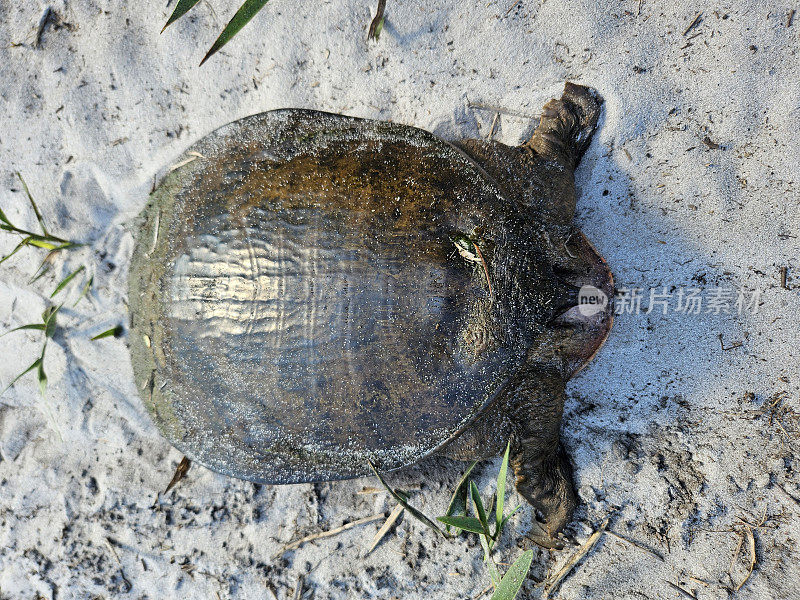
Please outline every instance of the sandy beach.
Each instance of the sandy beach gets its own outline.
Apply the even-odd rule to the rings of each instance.
[[[128,321],[127,280],[135,233],[131,226],[153,187],[189,145],[233,119],[277,108],[307,108],[413,125],[449,140],[489,137],[513,146],[529,138],[544,102],[560,94],[566,79],[596,88],[605,100],[600,127],[577,172],[579,225],[610,264],[620,296],[612,334],[593,362],[568,384],[562,437],[573,458],[580,504],[561,550],[542,550],[527,539],[534,511],[510,488],[508,506],[524,505],[510,521],[495,555],[504,568],[530,547],[535,557],[520,599],[797,599],[800,564],[800,48],[800,7],[743,1],[721,4],[638,1],[387,2],[385,25],[378,41],[366,40],[373,2],[273,0],[219,53],[199,68],[201,58],[239,5],[206,0],[160,35],[175,2],[0,1],[0,207],[11,223],[29,230],[38,226],[16,172],[22,173],[52,234],[85,245],[57,253],[47,274],[31,283],[47,251],[27,246],[0,265],[0,332],[39,321],[45,308],[64,301],[43,361],[48,383],[43,396],[33,371],[0,396],[0,599],[169,598],[194,599],[489,599],[489,577],[475,536],[445,541],[405,514],[371,554],[366,551],[394,502],[374,478],[274,487],[230,479],[195,464],[171,492],[163,493],[182,457],[152,425],[134,383],[125,334],[92,341],[93,336]],[[395,486],[410,490],[410,501],[432,515],[442,514],[466,464],[433,457],[389,477]],[[5,387],[40,355],[43,332],[23,329],[0,338],[0,386]],[[476,466],[476,483],[490,497],[500,459]],[[292,541],[375,515],[375,520],[285,550]],[[555,585],[556,575],[604,523],[592,549]],[[0,253],[5,256],[20,238],[0,231]],[[71,286],[49,298],[59,281],[83,265]],[[87,297],[78,298],[88,276],[94,279]]]

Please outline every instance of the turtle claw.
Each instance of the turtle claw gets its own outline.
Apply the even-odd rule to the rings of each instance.
[[[543,525],[534,519],[528,537],[536,544],[544,548],[558,550],[563,549],[564,543],[559,538],[554,535],[551,535]]]
[[[516,476],[516,487],[518,492],[542,515],[542,519],[533,521],[530,537],[535,543],[546,548],[563,549],[563,543],[556,537],[570,520],[577,503],[572,483],[572,470],[565,452],[559,443],[559,447],[548,456],[520,453],[512,463]]]

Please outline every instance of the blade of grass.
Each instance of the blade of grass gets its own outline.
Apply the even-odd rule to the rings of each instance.
[[[368,39],[373,39],[377,41],[382,30],[384,22],[384,15],[386,0],[378,0],[378,3],[376,13],[370,25],[368,33]]]
[[[389,516],[374,536],[369,548],[364,555],[370,554],[387,534],[405,509],[402,505],[397,504]]]
[[[28,283],[31,284],[35,282],[49,272],[51,268],[50,261],[54,255],[54,251],[50,251],[45,257],[42,261],[39,267],[32,278],[30,279]]]
[[[22,247],[26,245],[23,240],[7,255],[0,259],[0,263],[1,263],[10,258],[19,251]]]
[[[87,295],[93,283],[93,276],[90,276],[84,285],[80,294],[73,306],[74,307]]]
[[[52,338],[54,334],[56,326],[56,316],[63,305],[63,303],[57,306],[50,307],[44,311],[43,316],[44,329],[46,338]]]
[[[245,1],[225,28],[204,57],[200,64],[201,67],[206,61],[223,47],[261,10],[268,0],[245,0]]]
[[[462,530],[483,535],[484,530],[482,525],[478,518],[465,516],[445,516],[443,517],[437,517],[437,520],[449,526],[454,527],[456,531],[460,533]]]
[[[16,327],[0,335],[0,337],[19,330],[36,330],[45,331],[45,323],[36,323],[34,324],[27,324],[22,326]]]
[[[40,356],[37,372],[37,378],[39,385],[40,394],[44,397],[47,383],[47,377],[45,373],[43,364],[44,354],[45,348],[43,348],[41,358]]]
[[[490,539],[486,534],[480,534],[479,538],[484,554],[484,560],[489,570],[490,578],[493,586],[495,587],[499,586],[501,579],[498,569],[491,555],[491,549],[489,545]]]
[[[375,27],[372,38],[377,42],[379,39],[380,34],[382,31],[385,20],[383,16],[382,16]]]
[[[119,337],[123,330],[122,324],[102,332],[89,339],[93,341],[109,337]]]
[[[81,266],[69,274],[59,283],[49,297],[52,298],[65,288],[75,277],[86,268],[82,265]]]
[[[21,378],[29,372],[38,367],[42,359],[38,358],[26,369],[21,373],[14,378],[4,389],[2,393],[5,393],[9,389]]]
[[[521,507],[519,504],[518,506],[513,509],[509,514],[502,519],[501,524],[501,532],[503,527],[504,527],[506,523]]]
[[[161,31],[162,34],[166,28],[185,14],[199,2],[199,0],[179,0],[176,7]]]
[[[506,448],[497,480],[497,495],[495,515],[496,519],[496,525],[494,539],[497,540],[501,532],[504,521],[503,516],[507,473],[510,450],[510,440]]]
[[[57,238],[50,237],[45,238],[29,236],[25,241],[27,244],[50,250],[60,250],[80,246],[81,244],[67,241],[63,241]]]
[[[452,496],[446,512],[446,517],[457,516],[466,516],[467,500],[469,484],[468,478],[473,469],[476,465],[478,461],[474,461],[469,467],[460,480]],[[449,523],[446,528],[447,532],[457,536],[461,533],[457,527],[451,533]]]
[[[472,481],[470,481],[470,488],[471,498],[475,507],[477,516],[483,528],[483,532],[488,538],[492,538],[490,534],[485,509],[476,484]]]
[[[73,280],[85,267],[82,265],[71,273],[62,279],[60,283],[56,287],[50,295],[51,298],[57,294],[62,290],[69,285],[69,282]]]
[[[490,600],[513,600],[517,595],[521,587],[525,580],[533,559],[533,550],[526,550],[514,563],[508,570],[500,582]]]
[[[43,220],[43,218],[31,194],[27,185],[20,172],[16,172],[17,175],[29,200],[29,201],[32,206],[38,222],[44,236],[49,236],[49,234]]]
[[[6,224],[10,227],[14,227],[13,226],[8,219],[2,210],[0,208],[0,221],[1,221]],[[7,229],[4,226],[3,229]]]
[[[400,504],[413,516],[436,531],[437,531],[445,537],[450,537],[440,528],[429,518],[420,511],[409,504],[406,498],[390,487],[376,468],[372,461],[368,461],[371,468],[383,486],[392,496],[396,501]]]

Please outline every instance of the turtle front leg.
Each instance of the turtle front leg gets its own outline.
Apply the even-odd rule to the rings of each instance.
[[[565,396],[564,381],[558,373],[528,367],[520,375],[513,389],[509,390],[507,398],[507,413],[513,425],[512,455],[510,462],[515,475],[517,491],[535,508],[541,513],[544,522],[535,522],[531,538],[539,545],[550,548],[563,546],[556,536],[570,520],[577,503],[572,480],[572,468],[568,457],[559,440],[559,433]]]
[[[575,169],[587,148],[598,123],[602,102],[601,97],[591,88],[567,82],[561,98],[551,100],[543,107],[539,124],[527,145],[539,155],[556,161],[570,169]]]

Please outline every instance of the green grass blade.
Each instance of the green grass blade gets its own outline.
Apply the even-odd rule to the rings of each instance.
[[[90,276],[84,285],[80,294],[73,306],[74,307],[87,295],[91,288],[93,284],[93,276]]]
[[[41,229],[44,236],[49,236],[49,234],[43,220],[43,218],[31,194],[27,185],[20,172],[16,173],[22,184],[23,188],[30,203],[33,209]]]
[[[59,250],[80,247],[85,245],[77,242],[67,241],[61,241],[56,238],[50,238],[55,239],[61,243],[55,247],[54,250]]]
[[[373,39],[377,41],[384,24],[384,15],[386,0],[379,0],[375,16],[371,22],[368,33],[368,39]]]
[[[505,494],[507,474],[510,450],[510,440],[506,448],[497,480],[497,496],[495,513],[496,525],[494,539],[497,540],[501,532],[504,521],[503,517]]]
[[[533,559],[533,550],[526,550],[515,562],[509,569],[503,577],[496,589],[490,600],[513,600],[517,595],[525,580]]]
[[[161,31],[161,33],[170,25],[185,14],[199,2],[199,0],[179,0],[176,7]]]
[[[501,530],[502,530],[506,523],[521,507],[519,504],[518,506],[513,509],[509,514],[502,519],[501,526]]]
[[[43,351],[42,356],[39,361],[37,372],[37,379],[39,384],[40,394],[44,397],[47,384],[47,377],[44,370],[43,364],[44,350]]]
[[[500,584],[501,579],[500,574],[495,563],[491,556],[491,549],[490,544],[491,540],[486,534],[481,534],[479,538],[484,554],[484,560],[489,570],[490,577],[492,584],[495,588]]]
[[[89,339],[93,341],[109,337],[118,337],[122,334],[123,330],[122,324],[102,332]]]
[[[0,335],[0,337],[19,330],[36,330],[45,331],[45,323],[36,323],[34,324],[27,324],[22,326],[16,327]]]
[[[46,338],[52,338],[55,332],[56,324],[56,315],[63,305],[62,303],[61,305],[50,307],[44,311],[43,316],[44,329]]]
[[[60,244],[50,241],[46,239],[35,238],[29,237],[26,241],[27,244],[38,247],[50,250],[61,249],[59,248]]]
[[[372,462],[368,461],[371,468],[383,486],[392,496],[396,501],[400,504],[413,516],[417,519],[441,534],[445,537],[449,536],[429,518],[420,511],[409,504],[406,498],[390,487],[378,471]]]
[[[384,22],[384,17],[381,17],[378,22],[375,28],[372,36],[376,42],[377,40],[378,42],[380,34],[383,28]]]
[[[462,530],[483,535],[484,534],[484,530],[480,520],[474,517],[462,516],[445,516],[436,518],[449,527],[453,527],[457,531],[456,536]]]
[[[225,45],[261,10],[268,0],[245,0],[245,1],[228,24],[212,46],[199,65],[204,63]]]
[[[77,275],[83,271],[85,267],[82,264],[80,267],[69,274],[56,286],[55,290],[51,293],[50,298],[52,298],[65,288]]]
[[[474,481],[470,481],[470,488],[471,498],[475,507],[478,518],[483,528],[483,532],[487,537],[491,537],[489,530],[485,509],[477,487]]]
[[[15,228],[14,227],[10,222],[2,210],[0,208],[0,221],[1,221],[11,228]],[[2,228],[7,230],[5,226]]]
[[[19,251],[22,247],[26,245],[24,241],[18,244],[9,254],[0,259],[0,263],[1,263],[10,258]]]
[[[469,485],[468,477],[477,463],[475,460],[469,467],[460,480],[452,496],[446,512],[446,517],[457,516],[466,516],[467,500]],[[460,532],[456,527],[451,533],[449,523],[446,528],[447,532],[459,536]]]
[[[41,357],[36,360],[30,366],[21,373],[10,382],[3,391],[2,393],[4,393],[9,389],[21,378],[29,372],[38,367],[42,361]]]
[[[30,285],[50,272],[51,267],[48,261],[51,253],[49,253],[42,262],[33,277],[28,282]]]

